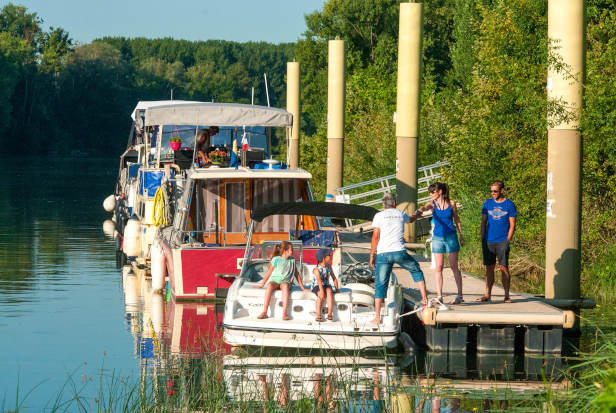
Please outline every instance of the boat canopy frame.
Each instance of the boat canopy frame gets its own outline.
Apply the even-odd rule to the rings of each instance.
[[[337,218],[358,219],[371,221],[378,210],[372,207],[360,205],[330,202],[314,201],[316,202],[297,202],[275,203],[270,203],[255,209],[250,217],[254,221],[259,222],[271,215],[300,215],[319,216]]]
[[[282,109],[255,105],[231,103],[187,102],[154,105],[145,111],[144,126],[167,125],[194,125],[221,126],[251,126],[274,127],[291,127],[293,123],[293,118],[292,114]]]

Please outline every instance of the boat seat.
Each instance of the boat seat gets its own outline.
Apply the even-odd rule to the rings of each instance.
[[[259,285],[259,283],[247,283],[239,289],[239,293],[241,297],[260,298],[264,299],[265,297],[266,287],[260,288],[255,288],[253,287]],[[293,286],[291,292],[290,299],[301,300],[316,300],[317,295],[311,292],[306,292],[301,290],[300,286]],[[279,288],[278,290],[274,291],[273,298],[280,300],[282,299],[282,292]]]
[[[372,307],[374,304],[374,295],[372,294],[366,294],[359,292],[354,291],[352,295],[352,304],[363,305],[368,307]]]
[[[370,294],[374,295],[375,291],[376,290],[372,287],[366,284],[360,283],[349,283],[345,285],[345,288],[347,288],[353,291],[359,291]]]
[[[334,303],[346,303],[351,304],[352,302],[352,293],[349,289],[345,288],[341,288],[340,291],[336,292],[334,295]]]

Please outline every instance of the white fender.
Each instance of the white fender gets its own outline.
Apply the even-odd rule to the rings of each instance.
[[[129,219],[125,227],[124,231],[123,250],[125,254],[129,257],[135,257],[140,255],[141,251],[141,244],[140,240],[141,226],[140,221],[134,217]]]
[[[111,220],[105,220],[103,223],[103,231],[106,236],[110,238],[114,238],[115,228],[116,230],[115,223]]]
[[[107,197],[103,202],[103,206],[104,210],[108,212],[112,212],[115,210],[116,204],[116,200],[115,195],[112,194]]]
[[[160,244],[159,240],[155,240],[150,250],[151,258],[152,291],[157,292],[161,291],[164,286],[165,279],[166,273],[165,256],[161,245]]]

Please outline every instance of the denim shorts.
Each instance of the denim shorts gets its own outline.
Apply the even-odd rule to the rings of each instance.
[[[397,264],[410,272],[414,281],[419,282],[424,281],[423,273],[419,265],[415,259],[404,250],[400,251],[381,253],[376,255],[376,265],[375,288],[375,298],[384,299],[386,295],[392,270],[394,264]]]
[[[318,285],[316,286],[314,286],[311,291],[315,294],[318,295],[320,291],[320,289]],[[323,289],[325,294],[327,293],[327,289],[333,290],[331,285],[327,284],[328,285],[323,285]]]
[[[458,241],[457,234],[451,234],[444,237],[434,236],[432,237],[431,250],[432,253],[452,253],[460,251],[460,246]]]

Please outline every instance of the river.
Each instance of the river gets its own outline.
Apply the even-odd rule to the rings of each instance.
[[[116,268],[114,243],[102,233],[102,222],[110,217],[102,208],[102,200],[113,191],[118,159],[3,159],[6,173],[0,184],[0,372],[0,412],[20,407],[27,411],[38,411],[57,404],[57,398],[70,399],[76,393],[93,399],[99,392],[98,383],[101,373],[107,377],[140,377],[144,366],[151,372],[154,364],[145,361],[135,330],[135,321],[144,315],[126,312],[121,270]],[[613,332],[614,319],[612,305],[585,312],[583,345],[592,346],[596,326]],[[411,360],[396,360],[394,381],[410,380],[418,384],[415,372],[426,373],[417,365],[429,366],[444,362],[437,357],[422,355]],[[480,396],[475,402],[450,397],[443,399],[441,412],[454,411],[461,403],[465,411],[481,410],[484,402]],[[376,376],[389,364],[376,361],[369,366],[362,380],[381,380]],[[453,365],[457,363],[470,374],[476,372],[481,360],[451,360],[444,361]],[[229,397],[233,398],[234,366],[227,371]],[[258,369],[254,371],[255,379],[263,381],[254,388],[266,389],[267,383]],[[434,411],[441,399],[433,397],[426,411]],[[512,364],[519,365],[526,362],[512,359]],[[507,379],[516,379],[517,372]],[[357,365],[350,370],[357,372]]]

